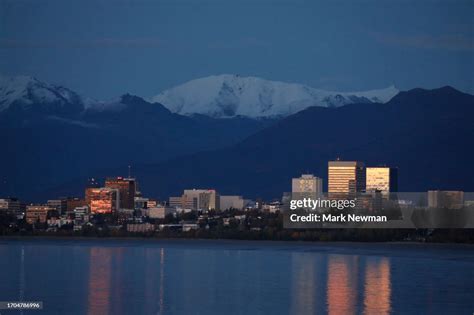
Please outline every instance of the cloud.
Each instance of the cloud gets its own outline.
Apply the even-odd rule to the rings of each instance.
[[[380,43],[401,47],[406,47],[424,49],[433,49],[455,51],[474,51],[474,37],[461,34],[449,35],[437,35],[439,36],[417,34],[419,35],[398,35],[378,33],[372,33],[373,37]]]
[[[91,39],[79,40],[75,39],[67,40],[59,39],[61,40],[43,39],[34,40],[12,39],[0,39],[0,48],[135,48],[158,47],[163,45],[162,41],[156,38],[137,38],[133,39],[113,38],[101,38],[97,39]]]

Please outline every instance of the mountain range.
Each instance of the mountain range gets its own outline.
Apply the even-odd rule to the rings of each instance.
[[[28,201],[38,201],[68,195],[81,196],[87,178],[126,175],[128,165],[132,164],[132,172],[139,180],[141,189],[147,196],[163,198],[179,194],[183,188],[216,188],[223,194],[239,194],[248,197],[276,198],[290,189],[290,178],[311,172],[327,181],[327,161],[338,157],[348,160],[360,160],[369,165],[385,164],[399,167],[400,189],[407,191],[423,191],[429,189],[460,189],[468,191],[474,188],[474,170],[471,159],[473,153],[474,126],[472,119],[474,112],[474,96],[446,87],[432,90],[416,89],[399,93],[390,98],[394,90],[343,95],[340,103],[307,103],[298,113],[284,112],[282,105],[273,105],[261,116],[259,97],[255,99],[256,113],[243,115],[250,102],[242,102],[251,95],[244,91],[238,103],[240,109],[233,112],[199,112],[176,110],[168,103],[168,108],[157,102],[126,94],[110,101],[98,101],[82,96],[64,87],[48,84],[31,77],[18,77],[0,79],[0,140],[3,146],[0,156],[0,196],[14,195]],[[247,91],[262,91],[261,79],[257,79],[259,87],[252,87],[250,78],[239,79],[235,82],[245,81]],[[215,91],[202,91],[212,99]],[[221,108],[215,102],[206,109]],[[161,97],[178,92],[163,92]]]
[[[301,84],[271,81],[255,77],[244,77],[236,75],[223,74],[225,75],[212,76],[196,79],[165,91],[151,98],[153,102],[161,103],[173,112],[186,115],[201,114],[217,118],[241,116],[254,117],[261,117],[288,116],[311,106],[337,107],[353,103],[384,103],[388,101],[399,92],[394,86],[385,89],[362,92],[348,92],[344,93],[328,91],[317,89]]]
[[[0,194],[18,196],[30,199],[47,187],[58,185],[72,178],[93,176],[98,170],[109,169],[142,163],[158,162],[181,155],[228,146],[236,143],[254,132],[271,124],[274,120],[264,118],[256,120],[243,117],[237,117],[230,119],[216,119],[200,115],[184,116],[173,113],[160,104],[148,102],[139,97],[126,94],[107,102],[101,102],[83,97],[64,87],[48,84],[31,77],[18,77],[0,80],[3,84],[0,89],[0,141],[2,148],[0,155]]]
[[[149,103],[159,103],[174,113],[190,116],[198,114],[218,118],[229,118],[240,116],[252,118],[273,117],[284,117],[295,113],[311,106],[336,107],[354,103],[384,103],[388,101],[399,92],[394,86],[385,89],[360,92],[334,92],[317,89],[301,84],[271,81],[255,77],[245,77],[225,74],[196,79],[164,91],[148,100]],[[119,98],[106,101],[99,101],[89,97],[84,97],[67,88],[41,81],[33,77],[25,76],[8,77],[0,76],[0,112],[13,107],[54,114],[61,113],[61,115],[77,113],[87,110],[94,111],[112,110],[119,111],[123,108]]]

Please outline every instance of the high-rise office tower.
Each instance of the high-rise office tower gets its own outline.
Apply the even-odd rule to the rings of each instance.
[[[356,161],[342,161],[338,160],[334,161],[328,161],[328,194],[343,193],[354,193],[361,192],[365,191],[366,183],[366,176],[364,163]]]
[[[292,179],[292,194],[298,194],[302,196],[306,196],[317,197],[322,195],[322,179],[313,175],[309,174],[303,174],[301,177]]]
[[[136,182],[134,178],[129,178],[118,177],[114,178],[107,178],[105,182],[105,188],[117,189],[119,192],[120,202],[119,207],[122,209],[134,209],[134,202],[136,191]]]
[[[378,191],[383,194],[387,194],[391,192],[398,192],[398,169],[389,167],[366,167],[366,192],[373,192]]]
[[[119,193],[118,189],[106,188],[88,188],[87,192],[88,194],[87,198],[91,213],[111,213],[115,212],[118,208],[119,200]]]

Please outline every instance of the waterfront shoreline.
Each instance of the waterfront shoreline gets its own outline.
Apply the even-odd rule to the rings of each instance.
[[[350,245],[360,245],[366,247],[381,245],[385,245],[391,247],[429,247],[433,248],[438,247],[464,247],[474,249],[474,244],[470,243],[442,242],[396,241],[369,241],[365,242],[359,241],[316,241],[294,240],[257,240],[235,239],[218,238],[214,239],[204,238],[164,238],[142,237],[112,237],[66,236],[15,236],[7,235],[5,236],[0,236],[0,241],[21,241],[25,240],[52,241],[89,241],[93,242],[97,241],[114,242],[118,241],[156,243],[172,243],[176,244],[181,243],[195,242],[206,243],[233,244],[243,244],[248,243],[252,244],[279,245],[292,245],[312,246],[316,245],[320,246],[343,247]]]

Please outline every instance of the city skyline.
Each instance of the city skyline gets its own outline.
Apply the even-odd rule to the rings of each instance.
[[[86,205],[90,208],[98,208],[97,213],[111,213],[121,209],[133,209],[137,202],[145,202],[150,199],[156,206],[157,201],[154,197],[146,198],[138,190],[138,180],[131,176],[131,165],[128,166],[129,173],[127,177],[120,176],[114,177],[108,176],[104,178],[104,186],[95,178],[90,178],[85,186],[83,199],[77,196],[59,197],[59,199],[48,199],[46,203],[33,203],[29,205],[42,206],[50,206],[54,208],[71,210],[71,206],[64,201],[69,201],[75,206],[80,207]],[[389,166],[366,166],[364,162],[337,159],[328,161],[328,189],[324,191],[329,197],[332,193],[336,194],[379,193],[386,194],[398,192],[398,168]],[[225,203],[233,204],[243,201],[243,196],[222,195],[215,189],[192,189],[183,189],[183,194],[177,197],[171,196],[161,201],[161,205],[198,210],[220,210],[219,201],[221,197],[229,198]],[[303,174],[299,177],[289,179],[291,189],[289,191],[301,197],[307,196],[317,198],[323,195],[323,179],[312,174]],[[18,201],[18,198],[10,196],[0,196],[6,200]],[[19,206],[15,202],[13,206],[16,210]],[[96,206],[92,206],[93,202],[97,202]],[[432,189],[428,191],[441,191]],[[107,209],[105,212],[99,209]]]
[[[473,311],[474,268],[474,123],[474,0],[363,0],[0,0],[0,261],[0,313],[36,311],[47,314],[292,314],[468,314]]]
[[[158,230],[178,228],[185,232],[202,228],[198,221],[182,221],[178,224],[174,223],[162,223],[191,212],[207,213],[211,212],[224,213],[235,211],[254,211],[289,215],[286,206],[290,198],[283,192],[282,199],[278,201],[251,200],[245,199],[241,196],[223,195],[213,189],[185,189],[180,197],[169,197],[169,201],[152,199],[142,195],[137,189],[138,183],[136,178],[131,177],[131,165],[127,177],[105,177],[103,188],[95,178],[89,180],[85,188],[83,197],[64,197],[57,199],[48,199],[47,203],[26,204],[15,198],[0,198],[0,214],[14,216],[19,220],[23,220],[35,229],[37,224],[49,226],[46,231],[55,231],[73,225],[73,232],[79,232],[84,228],[93,227],[97,222],[97,215],[113,216],[105,221],[113,227],[113,223],[126,226],[127,231],[131,233],[142,233],[153,232],[157,228],[156,221],[161,222]],[[311,174],[302,174],[301,177],[289,179],[291,186],[291,205],[294,201],[303,202],[305,208],[308,200],[326,200],[322,209],[336,207],[341,211],[339,204],[349,204],[357,211],[368,211],[372,213],[387,211],[400,211],[400,208],[421,206],[419,193],[412,193],[409,198],[406,192],[401,194],[405,199],[397,199],[398,169],[389,166],[367,167],[361,161],[346,161],[339,159],[327,162],[329,179],[327,196],[322,192],[322,179]],[[425,207],[432,209],[462,209],[467,212],[474,203],[463,191],[428,190]],[[404,221],[398,221],[396,215],[394,224],[409,224],[413,217],[402,217]],[[223,225],[229,225],[231,218],[223,217]],[[418,218],[411,224],[421,224]],[[234,219],[242,220],[241,214]],[[386,217],[379,222],[388,222]],[[458,220],[458,224],[464,223]]]

